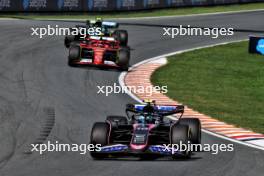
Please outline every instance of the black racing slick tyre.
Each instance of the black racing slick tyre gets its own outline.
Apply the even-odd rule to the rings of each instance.
[[[104,122],[98,122],[93,125],[93,126],[90,139],[90,143],[96,145],[101,144],[99,145],[104,146],[108,144],[108,138],[110,130],[110,127],[108,123]],[[94,151],[93,151],[89,153],[91,154],[91,156],[95,159],[99,159],[107,157],[107,155],[105,154]]]
[[[65,35],[64,44],[66,48],[69,48],[71,44],[75,39],[75,36],[73,35],[67,35],[66,37]]]
[[[118,52],[118,57],[116,63],[122,70],[128,70],[129,66],[130,54],[130,49],[127,47],[122,47]]]
[[[171,145],[177,145],[180,150],[181,145],[182,147],[181,155],[177,154],[173,154],[172,156],[174,159],[181,158],[190,158],[191,154],[191,151],[189,150],[187,146],[188,146],[190,139],[190,130],[188,126],[186,125],[174,124],[171,128]],[[183,148],[185,145],[187,148]]]
[[[110,122],[112,126],[113,127],[117,127],[119,125],[124,125],[128,124],[128,121],[126,117],[122,116],[107,116],[106,120]]]
[[[119,40],[120,46],[127,46],[128,42],[128,32],[125,30],[116,30],[115,32],[114,30],[113,36],[118,42]]]
[[[80,46],[75,45],[71,45],[69,49],[69,51],[68,62],[69,66],[73,66],[74,65],[74,61],[79,59],[80,57],[80,50],[81,52]]]
[[[191,131],[191,140],[192,144],[201,144],[201,123],[199,119],[197,118],[181,118],[179,121],[180,124],[183,125],[188,125]]]

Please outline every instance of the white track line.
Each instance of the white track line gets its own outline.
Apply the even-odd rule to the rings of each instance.
[[[162,55],[148,59],[142,61],[133,65],[132,66],[129,70],[130,71],[134,68],[138,66],[148,62],[152,62],[156,60],[170,56],[177,54],[180,54],[186,52],[197,50],[197,49],[208,48],[216,46],[224,45],[226,44],[239,42],[243,41],[247,41],[249,39],[245,39],[243,40],[238,40],[229,42],[225,42],[216,44],[208,45],[200,47],[189,49],[177,51]],[[262,142],[264,141],[262,141],[258,143],[253,143],[255,144],[248,143],[230,138],[227,137],[219,134],[214,133],[210,131],[203,129],[202,130],[202,131],[210,135],[223,139],[239,144],[257,149],[263,150],[264,152],[264,148],[257,145]],[[128,72],[122,72],[119,77],[118,79],[120,86],[125,87],[124,79],[127,73]],[[126,91],[129,96],[140,103],[143,103],[141,99],[140,99],[131,92],[130,91]],[[170,118],[174,119],[176,118],[172,117]]]
[[[14,20],[18,20],[20,19],[10,18],[1,18],[0,16],[0,21],[5,21],[9,20],[7,21]]]

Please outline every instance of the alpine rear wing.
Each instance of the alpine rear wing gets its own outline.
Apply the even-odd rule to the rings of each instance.
[[[156,112],[164,116],[171,115],[178,113],[182,113],[183,115],[184,111],[184,105],[156,105],[154,106],[155,108],[155,112]],[[127,104],[126,109],[126,111],[135,112],[135,113],[139,112],[143,112],[143,108],[147,105],[143,104]]]

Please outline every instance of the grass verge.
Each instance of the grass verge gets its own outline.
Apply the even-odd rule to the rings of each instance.
[[[200,112],[231,124],[253,130],[264,134],[264,76],[264,56],[258,55],[248,54],[248,42],[240,42],[231,44],[209,48],[197,50],[169,57],[168,64],[158,69],[152,76],[151,80],[154,85],[168,85],[168,96]]]
[[[2,14],[1,13],[0,18],[7,18],[40,19],[91,19],[96,17],[109,18],[118,18],[147,17],[168,16],[186,15],[193,14],[199,14],[208,13],[223,12],[236,11],[247,10],[251,10],[264,9],[264,3],[248,3],[250,4],[228,5],[217,6],[205,7],[198,7],[176,8],[166,9],[154,10],[140,11],[120,12],[116,12],[94,13],[84,13],[78,14],[74,13],[70,14],[56,14],[52,15],[52,14],[48,15],[42,14],[36,15],[28,13],[22,14],[22,13],[15,15],[17,14]]]

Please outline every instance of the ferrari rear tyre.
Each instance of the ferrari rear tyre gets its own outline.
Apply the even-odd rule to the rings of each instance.
[[[116,40],[120,42],[120,46],[127,46],[128,42],[128,32],[125,30],[116,30],[115,32],[114,30],[113,36]]]
[[[178,146],[178,148],[182,150],[181,153],[184,155],[181,157],[185,158],[189,158],[191,156],[191,152],[188,148],[188,141],[190,141],[190,130],[188,126],[186,125],[176,124],[171,127],[171,142],[172,146],[173,144]],[[175,153],[172,157],[175,159],[179,158],[181,156],[179,155],[175,155]],[[186,148],[183,148],[185,145]],[[180,148],[181,147],[182,147],[182,149]]]
[[[192,144],[201,144],[201,123],[199,119],[197,118],[181,118],[179,121],[180,124],[183,125],[188,125],[191,131],[191,140]]]
[[[100,144],[102,146],[104,146],[108,144],[108,138],[110,130],[110,127],[108,123],[102,122],[98,122],[93,125],[93,126],[90,139],[90,143],[95,145]],[[94,151],[89,153],[92,155],[91,156],[95,159],[99,159],[107,157],[107,155],[105,154]]]

